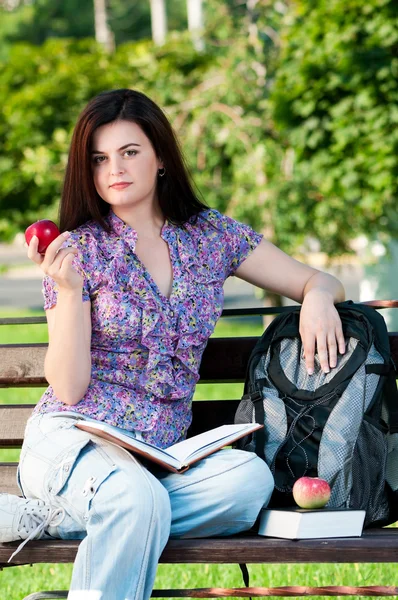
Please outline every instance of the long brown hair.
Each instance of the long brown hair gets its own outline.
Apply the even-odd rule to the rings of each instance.
[[[178,141],[168,120],[160,108],[150,99],[141,92],[128,89],[119,89],[101,93],[92,99],[81,113],[73,133],[59,211],[60,232],[74,229],[90,220],[98,222],[108,232],[109,228],[103,219],[111,208],[98,194],[95,188],[93,178],[91,156],[93,134],[98,127],[119,120],[131,121],[139,125],[150,141],[156,154],[163,162],[166,172],[165,176],[158,177],[157,192],[160,207],[165,217],[173,224],[182,226],[191,217],[208,208],[196,195]]]

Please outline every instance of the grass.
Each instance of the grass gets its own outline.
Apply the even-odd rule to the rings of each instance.
[[[291,585],[317,586],[328,585],[349,585],[353,586],[376,585],[397,585],[397,570],[395,564],[320,564],[300,565],[249,565],[251,586],[273,587]],[[41,590],[68,589],[73,565],[41,564],[8,569],[0,572],[0,600],[20,600],[30,593]],[[159,565],[155,588],[200,587],[243,587],[243,583],[238,565]],[[45,324],[28,326],[0,326],[0,343],[47,342],[47,332]],[[218,323],[214,335],[225,337],[236,335],[260,335],[262,331],[261,321],[251,320],[246,323],[236,319],[224,319]],[[239,398],[242,392],[242,384],[211,385],[203,384],[197,387],[195,398]],[[44,390],[38,388],[28,389],[0,389],[0,404],[26,403],[36,403]],[[0,461],[18,461],[19,450],[0,451]],[[27,311],[4,310],[0,311],[0,317],[27,316]],[[28,314],[41,314],[32,312]]]

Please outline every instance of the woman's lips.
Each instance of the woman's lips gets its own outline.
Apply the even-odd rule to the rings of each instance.
[[[119,182],[121,183],[116,183],[110,186],[112,188],[117,190],[121,190],[126,188],[127,187],[131,185],[131,182]]]

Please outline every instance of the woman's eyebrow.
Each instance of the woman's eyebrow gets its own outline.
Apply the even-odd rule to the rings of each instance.
[[[118,151],[124,150],[125,149],[130,146],[135,146],[140,147],[140,144],[134,143],[129,143],[119,148]],[[92,150],[91,153],[92,154],[105,154],[105,152],[100,151],[96,150]]]

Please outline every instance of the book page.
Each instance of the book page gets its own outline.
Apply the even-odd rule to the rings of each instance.
[[[101,436],[110,441],[116,442],[120,442],[125,448],[138,451],[149,458],[152,457],[156,458],[160,461],[169,465],[177,469],[181,468],[180,461],[169,454],[167,450],[159,448],[145,441],[134,438],[131,434],[126,436],[119,427],[117,432],[114,427],[102,422],[93,423],[83,420],[77,421],[76,426],[81,429]]]
[[[172,470],[183,471],[192,463],[225,446],[230,444],[244,435],[262,427],[256,423],[224,425],[186,440],[164,449],[159,448],[149,443],[126,434],[103,422],[94,423],[79,419],[76,423],[76,427],[97,434],[132,451],[140,454]]]
[[[167,448],[167,453],[183,463],[197,453],[205,449],[209,449],[214,445],[219,445],[220,441],[225,440],[226,444],[231,443],[238,437],[241,432],[251,431],[256,424],[251,423],[249,424],[238,424],[224,425],[177,443]]]

